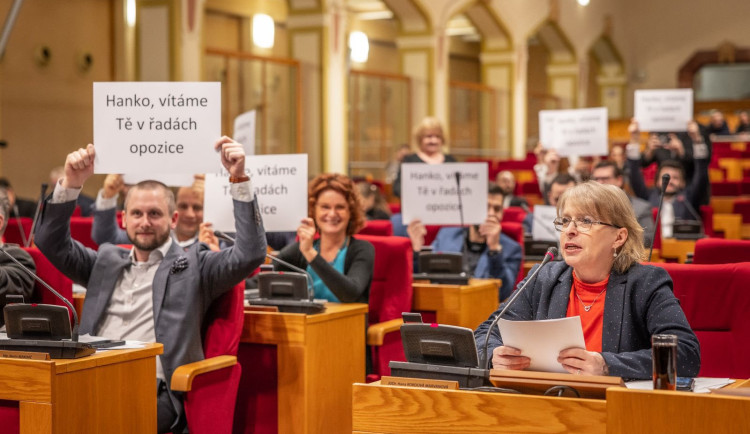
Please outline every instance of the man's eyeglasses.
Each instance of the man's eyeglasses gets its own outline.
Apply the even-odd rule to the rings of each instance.
[[[621,227],[616,225],[599,221],[594,221],[593,219],[586,217],[573,219],[569,217],[564,217],[562,218],[558,218],[553,221],[554,226],[557,231],[561,231],[569,226],[571,222],[574,222],[576,228],[582,232],[588,232],[594,224],[600,225],[604,225],[620,229]]]

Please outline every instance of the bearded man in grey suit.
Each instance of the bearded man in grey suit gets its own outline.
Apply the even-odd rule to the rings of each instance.
[[[234,212],[237,236],[235,246],[213,253],[205,244],[197,243],[185,252],[169,235],[177,220],[174,195],[167,187],[157,181],[145,181],[131,188],[126,198],[123,223],[133,247],[129,250],[110,244],[103,244],[96,252],[71,239],[69,225],[77,197],[84,183],[94,172],[95,147],[91,144],[68,155],[65,164],[65,175],[56,185],[52,197],[47,200],[36,234],[36,243],[52,264],[75,282],[88,288],[80,328],[80,334],[90,333],[111,338],[158,342],[164,344],[164,353],[157,358],[157,415],[159,432],[182,432],[186,425],[181,393],[170,391],[168,386],[173,372],[178,366],[204,359],[201,331],[204,316],[214,300],[240,282],[262,263],[266,250],[265,236],[260,215],[249,178],[245,174],[245,155],[242,145],[227,137],[221,137],[214,146],[221,156],[221,162],[230,175],[230,192],[234,200]]]

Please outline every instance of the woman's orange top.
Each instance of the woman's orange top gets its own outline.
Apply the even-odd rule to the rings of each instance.
[[[594,352],[602,352],[602,344],[603,317],[606,292],[609,276],[604,280],[591,284],[585,283],[578,279],[574,270],[573,273],[573,283],[569,297],[569,300],[566,317],[576,316],[580,316],[586,346],[586,350]],[[589,307],[588,311],[585,307]]]

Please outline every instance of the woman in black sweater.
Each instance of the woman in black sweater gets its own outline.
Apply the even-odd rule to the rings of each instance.
[[[403,158],[402,163],[420,163],[433,164],[452,163],[457,161],[452,155],[443,153],[443,148],[445,141],[442,125],[438,119],[433,117],[427,117],[417,126],[414,132],[414,138],[418,147],[418,151]],[[399,169],[396,179],[393,184],[392,189],[394,196],[401,197],[401,171]]]
[[[366,223],[358,190],[347,176],[339,174],[321,174],[310,182],[308,194],[308,218],[303,219],[297,231],[299,241],[284,248],[279,254],[279,258],[308,271],[312,277],[316,299],[325,299],[329,301],[349,303],[355,302],[368,303],[374,263],[374,247],[368,242],[351,237]],[[284,269],[283,265],[275,265],[276,269]],[[315,239],[317,233],[320,237]]]

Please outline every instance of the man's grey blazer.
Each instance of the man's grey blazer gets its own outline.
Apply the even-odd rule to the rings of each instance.
[[[266,250],[265,234],[256,201],[244,202],[234,200],[234,213],[236,224],[236,245],[218,252],[213,252],[204,243],[197,243],[186,251],[174,242],[158,268],[153,283],[153,312],[156,340],[164,345],[164,353],[160,356],[167,384],[177,366],[204,359],[201,332],[203,318],[211,304],[217,297],[242,281],[264,261]],[[103,319],[117,281],[123,270],[131,264],[128,250],[111,244],[100,245],[98,252],[87,248],[70,238],[70,220],[76,201],[61,203],[46,203],[36,231],[35,240],[40,249],[54,266],[75,282],[88,288],[80,326],[80,334],[96,333]],[[179,414],[183,413],[181,399],[170,390],[172,401]]]

